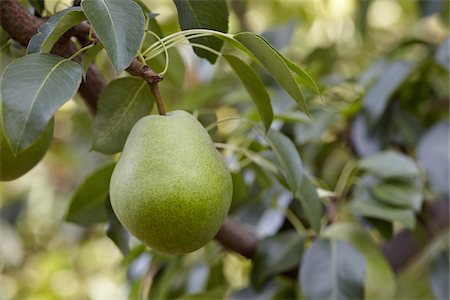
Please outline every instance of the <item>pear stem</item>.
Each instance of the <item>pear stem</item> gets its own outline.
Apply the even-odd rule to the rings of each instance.
[[[158,83],[163,80],[163,77],[159,74],[155,73],[149,66],[145,65],[142,68],[142,70],[143,78],[147,81],[150,86],[151,93],[154,95],[156,104],[157,104],[158,113],[161,115],[166,115],[166,114],[159,88]]]
[[[152,83],[154,84],[150,84],[150,88],[153,95],[154,95],[158,111],[159,114],[165,116],[166,114],[163,102],[161,96],[158,84],[156,83]]]

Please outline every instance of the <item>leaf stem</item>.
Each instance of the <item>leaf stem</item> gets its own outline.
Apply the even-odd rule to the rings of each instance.
[[[188,40],[201,37],[210,36],[210,34],[208,33],[200,33],[198,34],[193,34],[185,36],[179,36],[165,42],[165,43],[161,41],[161,44],[154,44],[149,47],[146,51],[146,53],[152,56],[153,56],[153,53],[159,53],[161,49],[163,46],[161,45],[167,45],[167,48],[170,48],[179,43],[184,42]]]
[[[138,58],[143,66],[144,65],[147,63],[145,63],[145,59],[143,55],[139,50],[137,53]]]
[[[159,74],[163,75],[167,72],[169,65],[169,58],[168,51],[166,45],[162,42],[160,37],[158,35],[151,31],[146,29],[145,32],[150,34],[157,38],[160,42],[164,50],[165,56],[165,67],[163,71]]]
[[[68,58],[68,60],[72,60],[83,52],[92,47],[96,44],[94,43],[92,43],[88,45],[84,47],[83,47],[77,51],[72,55]]]
[[[180,31],[160,39],[160,43],[155,43],[153,44],[143,52],[143,56],[149,53],[153,50],[160,49],[161,45],[166,43],[167,42],[182,39],[188,39],[203,36],[221,36],[230,39],[234,40],[234,37],[230,34],[225,33],[217,31],[205,29],[190,29],[188,30]],[[198,36],[193,37],[192,35],[196,35]],[[189,35],[191,35],[191,36],[190,38]]]

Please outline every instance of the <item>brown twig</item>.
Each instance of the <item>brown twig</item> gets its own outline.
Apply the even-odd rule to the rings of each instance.
[[[156,83],[152,83],[154,84],[150,84],[150,87],[151,91],[155,98],[155,102],[156,102],[159,115],[165,116],[166,114],[166,113],[163,102],[161,96],[158,84]]]

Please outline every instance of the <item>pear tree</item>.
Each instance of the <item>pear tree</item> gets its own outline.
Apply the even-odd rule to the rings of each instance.
[[[169,6],[176,18],[176,26],[162,26],[167,10],[153,11],[146,0],[72,0],[68,6],[49,10],[49,0],[34,1],[0,0],[1,41],[0,124],[0,179],[6,188],[25,177],[47,154],[62,144],[58,119],[69,105],[84,109],[83,121],[76,122],[90,134],[90,150],[81,155],[101,155],[94,167],[73,190],[64,213],[64,222],[74,224],[86,232],[100,228],[123,256],[121,267],[128,269],[129,298],[156,299],[386,299],[424,297],[448,298],[448,170],[441,167],[448,164],[448,112],[438,109],[448,98],[449,38],[435,42],[428,40],[404,40],[396,49],[348,80],[331,75],[335,54],[328,52],[315,64],[302,61],[295,52],[283,51],[284,35],[291,29],[257,34],[242,19],[247,1],[172,0]],[[361,24],[356,29],[365,42],[365,24],[371,0],[357,4]],[[417,1],[424,18],[437,7]],[[243,280],[228,277],[234,265],[245,275]],[[230,29],[230,18],[239,18],[241,30]],[[306,56],[312,63],[323,49],[318,48]],[[409,288],[424,275],[427,283]],[[354,63],[367,63],[366,57]]]

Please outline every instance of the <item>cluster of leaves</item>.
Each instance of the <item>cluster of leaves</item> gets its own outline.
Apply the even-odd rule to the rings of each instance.
[[[107,222],[107,234],[122,251],[131,287],[131,298],[138,298],[146,288],[145,271],[156,272],[149,298],[222,298],[226,293],[231,298],[281,299],[305,297],[309,299],[360,298],[386,299],[405,295],[405,287],[418,277],[410,277],[414,270],[397,278],[379,250],[378,242],[392,239],[395,226],[418,230],[416,219],[423,206],[440,196],[448,197],[448,171],[440,167],[448,162],[448,114],[439,108],[448,91],[442,89],[442,82],[448,81],[449,39],[439,45],[421,41],[407,41],[383,59],[377,61],[354,81],[338,83],[324,90],[325,108],[318,96],[307,104],[299,84],[306,87],[309,96],[320,95],[319,89],[309,75],[270,44],[270,34],[260,36],[252,33],[228,34],[228,7],[225,1],[175,1],[180,26],[194,47],[196,54],[212,63],[228,63],[255,105],[249,105],[248,97],[237,92],[244,101],[224,103],[238,108],[246,118],[238,119],[234,130],[223,133],[216,115],[188,97],[178,105],[197,111],[199,120],[209,129],[232,169],[234,190],[231,214],[251,226],[261,240],[253,257],[249,286],[231,293],[225,270],[226,254],[213,242],[198,253],[181,257],[165,257],[148,250],[132,239],[115,217],[108,199],[108,188],[114,162],[101,167],[85,179],[71,200],[66,219],[85,227]],[[151,47],[162,50],[144,58],[156,70],[162,70],[167,59],[172,62],[165,74],[166,82],[179,88],[183,84],[184,66],[177,49],[162,47],[165,36],[154,15],[141,2],[83,0],[81,6],[63,10],[50,17],[30,42],[25,56],[10,63],[3,74],[1,90],[5,130],[13,150],[19,152],[31,144],[60,107],[74,96],[83,77],[96,57],[104,48],[117,74],[122,72],[136,56]],[[114,154],[121,151],[128,134],[135,122],[152,110],[153,100],[147,82],[138,77],[121,77],[110,82],[102,92],[93,125],[93,149],[105,154]],[[88,21],[99,40],[85,51],[81,63],[49,54],[56,41],[70,28],[84,20]],[[424,286],[425,294],[444,298],[448,295],[441,274],[448,275],[445,237],[441,238],[421,264],[422,269],[431,269],[430,285]],[[397,59],[411,47],[422,47],[428,54],[415,61]],[[211,89],[217,91],[224,82],[212,83]],[[347,137],[351,140],[353,150],[342,140]],[[368,89],[363,97],[359,88]],[[215,98],[210,93],[204,98]],[[200,28],[208,31],[191,31]]]

